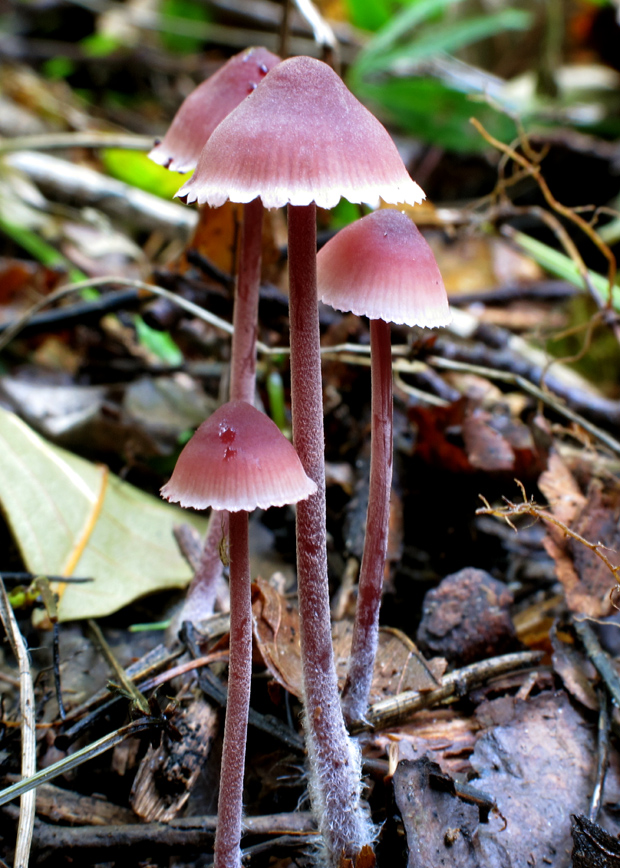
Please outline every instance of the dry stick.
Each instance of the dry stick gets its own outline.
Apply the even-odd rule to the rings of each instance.
[[[24,778],[30,777],[36,770],[36,735],[34,714],[35,710],[34,691],[27,648],[6,593],[5,585],[0,577],[0,617],[14,654],[18,662],[20,682],[21,746],[22,754],[21,771]],[[20,802],[20,810],[14,864],[14,868],[28,868],[35,817],[35,791],[22,794]]]
[[[217,825],[217,818],[214,814],[201,816],[177,818],[168,823],[157,822],[107,826],[61,826],[38,822],[35,828],[35,849],[46,855],[69,850],[77,857],[93,859],[97,855],[106,862],[116,854],[125,856],[124,865],[136,850],[142,858],[152,855],[172,854],[177,857],[210,847]],[[295,812],[244,818],[244,837],[252,835],[271,836],[285,834],[305,842],[305,836],[317,835],[311,813]]]
[[[0,806],[4,805],[16,798],[28,793],[41,784],[45,783],[118,745],[128,737],[156,726],[162,726],[162,721],[158,718],[140,718],[103,737],[82,749],[36,773],[29,776],[20,782],[0,791]]]
[[[388,542],[390,493],[392,477],[393,428],[391,342],[391,331],[388,323],[380,319],[371,319],[370,324],[371,350],[371,383],[372,405],[370,479],[365,541],[359,581],[358,596],[352,642],[350,664],[343,695],[343,709],[347,724],[364,719],[369,696],[378,641],[379,615]]]
[[[572,621],[573,628],[581,641],[587,655],[599,673],[609,692],[615,705],[620,708],[620,678],[609,656],[602,648],[595,633],[587,621],[573,616]]]
[[[288,206],[289,250],[291,389],[293,440],[304,470],[317,485],[318,493],[298,503],[296,524],[298,587],[306,735],[314,779],[310,781],[313,808],[331,856],[336,862],[343,850],[353,856],[369,840],[360,806],[359,768],[344,725],[335,669],[330,624],[330,606],[327,575],[324,436],[319,323],[316,278],[316,205]]]
[[[86,131],[74,132],[50,133],[28,135],[13,137],[0,137],[0,154],[13,151],[30,150],[40,150],[83,148],[117,148],[128,150],[149,151],[153,145],[153,137],[120,132]]]
[[[252,660],[252,621],[248,529],[248,513],[243,511],[229,513],[230,535],[230,645],[228,693],[220,781],[218,809],[218,822],[215,843],[215,865],[219,868],[240,868],[240,843],[242,832],[242,816],[244,769],[250,699]]]
[[[425,692],[408,691],[374,704],[368,709],[365,722],[357,722],[351,729],[356,733],[369,730],[376,731],[393,727],[405,723],[418,711],[429,708],[448,700],[457,699],[475,687],[485,683],[492,678],[498,677],[521,668],[537,665],[544,656],[542,652],[518,652],[475,663],[444,676],[440,687]]]
[[[142,714],[147,716],[151,713],[148,701],[143,694],[136,686],[132,680],[126,675],[125,671],[114,655],[99,626],[93,619],[88,619],[88,625],[94,636],[104,656],[126,694],[131,698],[133,704]]]
[[[610,742],[611,720],[609,710],[609,698],[606,691],[599,689],[598,693],[600,704],[597,731],[597,762],[596,781],[591,798],[589,814],[589,818],[592,822],[596,822],[601,807],[604,788],[604,784],[609,761]]]

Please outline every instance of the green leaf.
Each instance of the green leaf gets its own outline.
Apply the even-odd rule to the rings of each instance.
[[[14,414],[0,408],[0,503],[28,570],[36,574],[76,575],[94,578],[91,583],[60,586],[59,617],[62,621],[105,616],[152,592],[185,586],[191,578],[190,568],[180,554],[172,533],[174,525],[187,521],[204,532],[206,521],[189,512],[166,504],[115,477],[103,465],[95,465],[45,441]]]
[[[72,266],[70,262],[58,250],[43,239],[36,232],[24,225],[9,220],[0,215],[0,231],[4,233],[36,259],[44,265],[50,268],[66,268],[68,276],[72,282],[78,282],[87,279],[85,274],[80,270]]]
[[[174,367],[181,365],[184,360],[183,353],[168,332],[157,330],[148,325],[140,315],[134,315],[134,323],[140,343],[156,356],[167,364]]]
[[[476,42],[509,30],[526,30],[531,22],[531,15],[524,10],[506,9],[494,14],[469,18],[451,23],[443,22],[437,25],[425,28],[420,36],[408,43],[383,54],[373,65],[373,71],[402,73],[403,67],[411,69],[413,65],[441,53],[453,53]]]
[[[145,154],[138,151],[131,151],[120,149],[104,149],[101,153],[101,158],[106,170],[112,177],[165,199],[172,199],[183,184],[191,175],[191,173],[183,174],[172,172],[155,163]]]
[[[416,0],[406,7],[384,27],[377,34],[368,45],[360,54],[355,63],[355,67],[364,73],[381,65],[381,58],[399,42],[424,22],[437,16],[447,7],[463,1],[461,0]]]
[[[179,19],[191,26],[191,21],[204,22],[211,20],[208,11],[203,4],[192,0],[163,0],[161,7],[162,18],[164,22],[168,19]],[[197,53],[202,49],[203,39],[176,33],[173,28],[167,27],[162,34],[162,41],[168,50],[181,53]]]
[[[356,27],[373,32],[379,29],[389,21],[393,13],[393,3],[388,0],[346,0],[347,15],[350,22]]]
[[[548,271],[558,277],[565,280],[580,289],[584,291],[584,281],[577,265],[570,257],[519,231],[511,230],[507,236],[517,244],[539,264]],[[588,269],[587,274],[592,288],[603,304],[607,304],[609,299],[609,282],[606,277]],[[616,282],[612,289],[612,303],[615,310],[620,312],[620,287]]]
[[[485,103],[474,100],[471,96],[449,87],[434,78],[389,78],[379,83],[365,83],[356,89],[363,102],[369,103],[382,118],[393,123],[422,140],[458,152],[474,152],[484,150],[487,144],[469,122],[470,116],[476,116],[491,134],[504,141],[511,141],[516,135],[516,126],[512,120]]]

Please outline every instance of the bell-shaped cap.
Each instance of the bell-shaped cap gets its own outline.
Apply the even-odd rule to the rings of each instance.
[[[372,213],[340,230],[317,254],[317,276],[318,294],[322,301],[337,309],[391,322],[426,327],[446,326],[451,320],[446,290],[432,250],[411,219],[398,210],[384,209]]]
[[[316,485],[305,473],[295,449],[268,417],[246,402],[238,400],[229,402],[219,408],[200,426],[181,452],[170,481],[161,488],[161,496],[182,506],[198,509],[211,508],[233,512],[289,504],[305,499],[316,492]]]
[[[424,193],[408,174],[395,145],[385,128],[353,95],[329,66],[313,58],[297,56],[276,65],[252,94],[222,121],[203,149],[196,171],[176,195],[190,202],[219,206],[227,200],[245,203],[260,197],[265,208],[316,203],[318,207],[333,208],[342,197],[352,202],[378,206],[380,197],[390,203],[416,203],[422,201]]]
[[[280,58],[263,47],[248,49],[232,57],[215,73],[197,87],[182,103],[162,141],[156,144],[148,155],[153,161],[171,170],[184,173],[195,169],[203,147],[219,123],[250,94],[273,66],[280,62]]]

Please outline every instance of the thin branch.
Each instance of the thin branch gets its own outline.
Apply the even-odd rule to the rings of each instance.
[[[523,495],[523,503],[517,504],[503,497],[506,505],[502,507],[491,507],[487,500],[481,495],[479,495],[485,506],[476,510],[476,515],[491,515],[505,520],[508,525],[517,531],[511,519],[525,515],[542,520],[560,529],[564,535],[570,537],[592,551],[605,565],[611,573],[616,583],[620,584],[619,576],[620,570],[620,565],[614,566],[604,552],[611,550],[600,542],[592,543],[562,522],[544,508],[537,505],[533,499],[528,500],[524,486],[519,480],[515,480]]]
[[[418,711],[459,697],[491,679],[522,668],[538,665],[543,656],[542,652],[519,652],[481,661],[462,668],[444,676],[440,687],[423,692],[412,690],[378,702],[370,706],[366,715],[366,722],[357,722],[351,730],[355,733],[367,730],[375,731],[392,727],[406,722]]]
[[[572,222],[582,230],[608,261],[609,301],[609,307],[611,307],[612,299],[612,291],[615,283],[617,267],[615,256],[609,247],[600,237],[589,223],[585,220],[573,209],[558,202],[552,194],[542,173],[539,165],[535,165],[529,160],[509,146],[489,134],[477,118],[471,118],[470,121],[487,142],[500,151],[508,156],[525,170],[537,182],[548,205],[556,212]]]
[[[0,806],[4,805],[16,798],[30,792],[41,784],[45,783],[118,745],[128,737],[156,726],[162,726],[164,722],[161,718],[152,717],[138,719],[103,737],[82,749],[13,785],[0,792]],[[26,863],[23,868],[27,868]]]
[[[36,734],[34,714],[35,710],[34,691],[28,651],[7,596],[4,584],[0,577],[0,617],[18,663],[20,680],[21,748],[22,754],[21,771],[24,778],[30,778],[36,771]],[[14,868],[28,868],[35,818],[35,791],[24,793],[21,798],[19,819],[14,864]]]

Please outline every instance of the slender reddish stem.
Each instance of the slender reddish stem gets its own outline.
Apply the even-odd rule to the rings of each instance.
[[[200,564],[188,589],[183,607],[179,619],[179,623],[186,621],[197,622],[213,615],[219,581],[222,577],[223,571],[220,546],[223,537],[228,536],[228,512],[212,510],[208,527],[203,544]]]
[[[252,624],[247,511],[229,513],[230,585],[230,645],[228,690],[218,806],[218,818],[215,842],[215,868],[240,868],[241,861],[240,848],[242,825],[242,802],[246,744],[251,682],[252,638]]]
[[[390,493],[392,480],[393,428],[391,342],[390,325],[382,320],[370,320],[371,349],[371,382],[372,396],[371,453],[369,495],[365,536],[349,670],[343,696],[343,709],[348,723],[363,719],[367,708],[378,641],[379,615],[388,542]]]
[[[230,395],[231,400],[242,400],[254,404],[256,361],[256,345],[262,242],[263,204],[258,198],[244,205],[239,262],[233,319],[233,330],[231,354],[231,372]]]
[[[257,198],[244,206],[233,320],[233,331],[231,351],[231,367],[230,398],[254,404],[256,371],[256,347],[262,244],[262,227],[264,211],[261,200]],[[212,511],[210,526],[204,541],[201,563],[188,590],[181,618],[185,620],[198,621],[213,614],[218,582],[222,575],[219,545],[222,535],[221,524],[226,521],[226,512]]]
[[[333,656],[327,571],[324,444],[324,432],[318,306],[316,283],[316,206],[288,206],[292,423],[294,443],[305,471],[317,483],[318,493],[297,504],[297,558],[301,648],[304,685],[305,719],[310,769],[310,789],[314,812],[325,841],[331,864],[338,864],[342,851],[353,856],[369,841],[370,834],[359,804],[360,794],[359,765],[345,728],[341,709]]]

